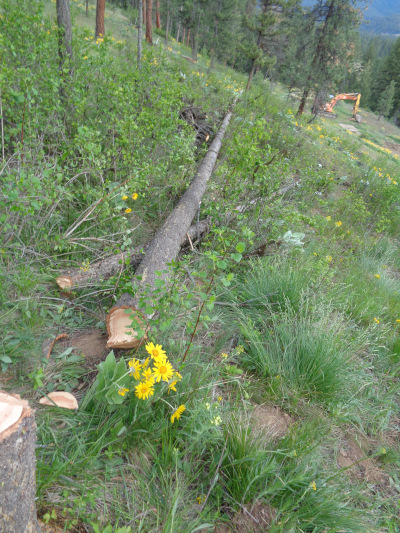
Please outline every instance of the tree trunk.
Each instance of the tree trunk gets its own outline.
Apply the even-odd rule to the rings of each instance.
[[[63,70],[66,61],[72,60],[72,28],[70,10],[70,0],[57,0],[56,2],[58,33],[58,50],[60,62],[60,69]]]
[[[176,42],[179,43],[180,32],[181,28],[181,23],[179,20],[177,31]]]
[[[35,452],[36,430],[34,413],[30,408],[28,402],[20,399],[18,395],[10,395],[0,391],[0,518],[0,532],[9,533],[39,533],[40,529],[37,520],[35,504],[36,487],[35,470]]]
[[[89,0],[86,0],[86,17],[89,17]]]
[[[165,40],[166,46],[168,43],[168,36],[170,20],[170,14],[169,5],[168,7],[166,19],[166,25],[165,36]]]
[[[190,27],[187,34],[187,39],[186,46],[189,46],[189,43],[191,30]]]
[[[123,270],[124,266],[124,261],[129,258],[129,268],[134,269],[138,267],[144,256],[141,250],[146,253],[150,244],[148,243],[125,253],[116,254],[98,261],[89,266],[88,270],[83,270],[79,268],[67,272],[56,278],[56,282],[61,291],[69,292],[75,288],[84,287],[92,283],[96,283],[109,278],[117,274]],[[192,225],[184,236],[181,247],[189,246],[192,241],[195,241],[203,235],[208,229],[211,221],[207,219]]]
[[[145,295],[151,297],[151,293],[154,289],[157,277],[156,272],[165,270],[168,263],[175,259],[179,251],[182,240],[187,232],[194,217],[200,206],[209,179],[213,171],[224,136],[232,115],[232,109],[226,115],[221,126],[200,166],[193,181],[169,216],[156,233],[150,244],[145,257],[134,275],[141,276],[140,286],[135,298],[126,293],[121,296],[109,314],[107,321],[109,325],[113,324],[114,330],[109,331],[110,338],[107,347],[112,348],[124,348],[126,341],[122,336],[120,345],[115,331],[122,331],[126,335],[126,313],[120,312],[127,306],[135,310],[139,305],[142,290],[149,287],[150,294]],[[121,317],[124,327],[120,327],[117,319],[112,316]],[[169,273],[162,273],[162,279],[166,279]],[[113,342],[109,343],[112,336]]]
[[[211,47],[210,56],[210,69],[211,71],[214,67],[215,53],[215,49],[217,40],[218,32],[219,19],[216,17],[214,21],[214,27],[213,42]]]
[[[100,36],[104,37],[105,33],[105,27],[104,23],[105,13],[105,0],[97,0],[96,9],[96,20],[95,35],[95,39],[96,39]]]
[[[149,44],[153,44],[152,37],[152,1],[154,0],[146,0],[146,40]]]
[[[312,86],[312,81],[314,73],[314,70],[322,56],[324,47],[324,40],[327,29],[327,24],[330,18],[333,16],[334,12],[333,10],[335,5],[336,0],[331,0],[321,31],[314,57],[310,67],[309,75],[307,78],[306,83],[304,87],[303,93],[298,110],[295,116],[301,116],[304,111],[305,106],[308,95]]]
[[[256,63],[254,59],[253,61],[249,75],[246,87],[246,92],[249,90],[251,85],[255,70],[256,66]]]
[[[160,7],[159,0],[156,0],[156,25],[157,29],[161,29],[160,11]]]
[[[185,44],[186,28],[184,26],[183,31],[182,45],[183,44]]]
[[[138,27],[138,37],[137,58],[137,64],[138,70],[141,70],[141,65],[142,45],[142,5],[144,0],[139,0],[139,6]]]
[[[146,22],[146,0],[142,0],[142,4],[143,18],[143,23],[145,26]]]

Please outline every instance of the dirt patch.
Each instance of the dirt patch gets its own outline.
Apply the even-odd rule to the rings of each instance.
[[[352,467],[346,472],[350,475],[354,475],[359,479],[363,479],[369,483],[376,484],[386,489],[390,484],[390,477],[376,465],[373,459],[369,458],[367,454],[368,450],[364,451],[358,442],[352,437],[348,436],[342,441],[337,458],[337,463],[340,468],[345,468]]]
[[[341,123],[339,123],[339,126],[345,130],[349,131],[352,133],[359,135],[360,133],[360,131],[353,125]]]
[[[257,405],[252,413],[252,417],[255,423],[256,428],[268,432],[271,436],[280,438],[285,436],[290,426],[294,421],[287,413],[283,412],[280,408],[268,405]]]
[[[387,141],[385,141],[384,146],[390,150],[391,150],[392,154],[396,154],[396,155],[400,156],[400,144]]]
[[[92,367],[105,359],[106,354],[110,351],[106,347],[108,337],[106,332],[97,329],[82,333],[78,333],[70,337],[63,339],[55,344],[53,351],[61,352],[71,347],[77,348],[75,349],[84,355],[86,366]],[[43,353],[47,355],[50,344],[55,339],[47,339],[42,346]]]
[[[213,533],[264,533],[268,531],[276,513],[275,509],[261,502],[257,502],[252,505],[243,506],[242,510],[234,515],[229,525],[227,524],[221,524],[216,526]]]

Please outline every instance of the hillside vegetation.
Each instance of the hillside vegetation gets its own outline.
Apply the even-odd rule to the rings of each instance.
[[[205,48],[193,62],[190,48],[171,38],[165,46],[161,31],[153,36],[154,46],[144,44],[141,70],[137,70],[136,12],[106,6],[106,35],[94,38],[94,8],[87,19],[83,2],[73,1],[73,63],[61,73],[57,50],[58,40],[54,3],[0,0],[1,71],[0,260],[2,340],[0,354],[0,389],[19,394],[35,408],[37,428],[37,511],[44,531],[123,533],[266,532],[279,533],[400,532],[399,424],[400,352],[400,128],[361,106],[361,123],[351,122],[352,104],[337,104],[337,119],[325,119],[308,113],[295,117],[301,91],[264,79],[263,69],[255,73],[251,90],[244,91],[249,76],[210,58]],[[147,341],[139,349],[107,351],[106,314],[123,292],[134,293],[129,251],[143,247],[175,206],[189,184],[231,104],[237,98],[233,116],[197,218],[209,220],[209,232],[183,249],[178,260],[169,264],[170,278],[165,283],[160,276],[157,297],[144,311],[150,317]],[[124,256],[117,275],[60,294],[55,278],[76,268],[86,272],[97,260],[122,252]],[[53,391],[69,391],[79,400],[78,411],[40,405],[39,399]],[[210,134],[198,136],[198,120],[186,121],[184,111],[191,110]],[[168,371],[163,372],[153,350],[166,351]],[[137,389],[144,380],[153,379],[151,391]]]

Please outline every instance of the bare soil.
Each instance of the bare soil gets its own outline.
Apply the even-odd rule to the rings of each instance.
[[[257,405],[252,413],[252,417],[255,423],[256,428],[273,437],[280,438],[285,436],[294,420],[286,413],[279,408],[269,405]]]
[[[347,130],[355,134],[360,134],[360,131],[353,125],[349,124],[339,123],[339,126],[345,130]]]
[[[392,151],[392,154],[397,154],[399,157],[400,155],[400,144],[392,142],[387,141],[386,140],[384,144],[385,146],[385,147]]]
[[[221,524],[216,526],[213,533],[264,533],[268,531],[276,513],[275,509],[267,505],[260,502],[256,502],[252,505],[249,504],[243,507],[241,511],[235,514],[229,524]]]
[[[352,467],[346,472],[350,475],[356,476],[359,479],[364,479],[369,483],[377,485],[384,489],[390,487],[390,479],[388,475],[378,467],[373,459],[368,457],[368,447],[363,449],[359,443],[352,437],[347,435],[342,441],[337,458],[337,465],[341,468],[345,468]]]
[[[56,343],[53,349],[61,352],[70,347],[74,347],[79,352],[83,354],[85,361],[87,367],[92,368],[97,364],[104,360],[109,350],[106,347],[108,337],[106,331],[96,329],[91,331],[76,334],[61,341]],[[45,355],[47,355],[49,346],[54,339],[47,339],[43,344],[42,348]]]

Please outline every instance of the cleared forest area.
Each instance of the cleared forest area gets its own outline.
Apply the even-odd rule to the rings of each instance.
[[[8,458],[10,428],[20,432],[29,421],[29,439],[36,456],[36,495],[28,516],[32,524],[35,505],[41,530],[103,533],[164,532],[395,532],[400,530],[399,502],[400,242],[400,128],[360,105],[361,123],[351,122],[352,104],[339,103],[333,120],[309,113],[316,94],[310,88],[304,114],[296,115],[304,90],[265,78],[269,65],[248,59],[247,70],[228,66],[202,47],[193,60],[193,48],[170,34],[165,44],[165,29],[153,28],[153,46],[144,42],[138,70],[136,10],[105,6],[105,34],[95,38],[95,5],[72,2],[72,59],[60,57],[55,3],[0,0],[1,73],[0,244],[1,313],[0,390],[11,396],[0,398],[0,411],[8,401],[7,416],[27,416],[22,425],[0,426],[0,457]],[[109,312],[118,305],[126,349],[109,349]],[[198,204],[184,220],[178,215],[174,234],[168,217],[179,210],[185,194]],[[167,259],[147,279],[143,260],[158,255]],[[191,196],[193,185],[206,166],[210,176],[201,182],[201,196]],[[171,246],[162,251],[165,221]],[[250,91],[245,90],[254,61]],[[25,468],[35,469],[30,455]]]

